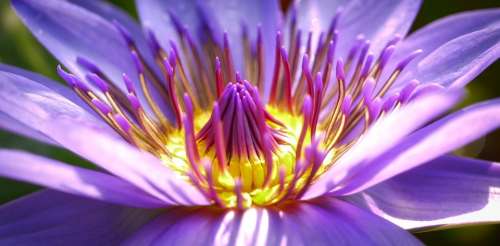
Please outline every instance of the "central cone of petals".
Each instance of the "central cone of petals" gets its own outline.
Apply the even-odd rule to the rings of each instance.
[[[165,165],[176,171],[204,194],[213,203],[225,208],[263,206],[300,198],[315,180],[340,158],[369,127],[379,117],[407,102],[417,94],[418,81],[412,81],[398,90],[391,88],[402,71],[421,51],[417,50],[394,63],[390,60],[400,37],[395,37],[386,44],[378,56],[370,52],[371,42],[360,35],[353,42],[345,60],[335,52],[342,35],[337,29],[341,11],[333,18],[328,32],[321,34],[315,49],[312,48],[312,32],[308,35],[304,47],[302,32],[292,23],[288,47],[284,46],[281,32],[276,33],[273,64],[265,64],[265,53],[261,28],[257,27],[255,40],[250,40],[249,29],[243,28],[240,46],[243,50],[243,57],[236,57],[244,63],[244,77],[237,71],[228,35],[224,35],[221,43],[210,34],[202,47],[197,47],[188,30],[182,27],[173,13],[171,19],[176,26],[178,44],[172,40],[168,51],[158,43],[153,33],[148,33],[149,44],[154,56],[153,65],[146,60],[125,28],[116,23],[117,31],[123,38],[129,49],[138,76],[134,79],[123,73],[126,92],[122,91],[90,60],[78,56],[77,63],[87,72],[86,79],[90,84],[58,67],[58,72],[81,98],[109,125],[128,142],[161,158]],[[265,82],[266,74],[272,75],[268,86]]]

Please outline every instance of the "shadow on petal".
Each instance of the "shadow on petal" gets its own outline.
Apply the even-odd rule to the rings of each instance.
[[[142,228],[126,242],[126,245],[281,245],[350,245],[371,244],[394,245],[421,245],[418,241],[409,233],[382,219],[343,201],[333,198],[322,198],[307,202],[291,202],[279,206],[266,208],[253,208],[242,211],[234,210],[227,210],[211,207],[197,207],[193,208],[181,207],[171,208]]]

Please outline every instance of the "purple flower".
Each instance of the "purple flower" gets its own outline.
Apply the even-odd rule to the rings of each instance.
[[[440,117],[459,101],[464,86],[500,56],[500,9],[482,10],[458,14],[438,21],[406,37],[407,32],[420,6],[420,1],[300,1],[286,14],[281,14],[277,1],[177,1],[141,0],[136,3],[144,30],[123,12],[102,1],[12,0],[12,6],[31,31],[61,63],[58,73],[68,86],[14,67],[0,64],[0,126],[5,129],[72,152],[94,163],[98,170],[85,169],[17,150],[0,150],[0,176],[33,183],[50,188],[0,206],[0,245],[46,244],[55,245],[103,244],[218,245],[231,244],[246,245],[387,244],[406,245],[420,243],[406,230],[416,230],[500,221],[500,164],[454,156],[450,152],[497,128],[500,124],[500,100],[492,100]]]

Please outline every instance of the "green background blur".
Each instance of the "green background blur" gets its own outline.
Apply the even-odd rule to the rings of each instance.
[[[13,65],[40,73],[54,79],[59,80],[55,73],[55,67],[57,63],[45,49],[36,41],[22,24],[10,8],[8,1],[0,0],[0,62]],[[468,245],[472,244],[489,245],[499,245],[497,239],[500,239],[500,225],[485,225],[415,234],[428,245]],[[424,3],[413,27],[413,31],[432,21],[453,13],[481,8],[500,7],[500,0],[436,0],[432,1],[428,0]],[[70,163],[90,168],[94,168],[91,164],[76,157],[67,151],[42,145],[30,140],[0,131],[0,148],[14,148],[23,149]],[[460,107],[479,101],[496,97],[500,97],[500,62],[496,62],[471,83],[468,87],[468,97]],[[472,156],[483,159],[500,162],[500,130],[495,132],[456,152],[462,155]],[[1,204],[38,189],[36,186],[0,178],[0,204]],[[134,2],[130,0],[119,1],[120,0],[111,1],[136,17]],[[284,5],[290,1],[284,0]]]

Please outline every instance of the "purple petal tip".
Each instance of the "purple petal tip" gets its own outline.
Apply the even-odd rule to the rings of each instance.
[[[413,60],[424,51],[420,49],[418,49],[409,54],[406,58],[399,62],[396,69],[398,70],[402,70]]]
[[[387,112],[391,110],[396,104],[400,97],[400,95],[399,93],[395,93],[386,98],[383,104],[382,109],[385,112]]]

